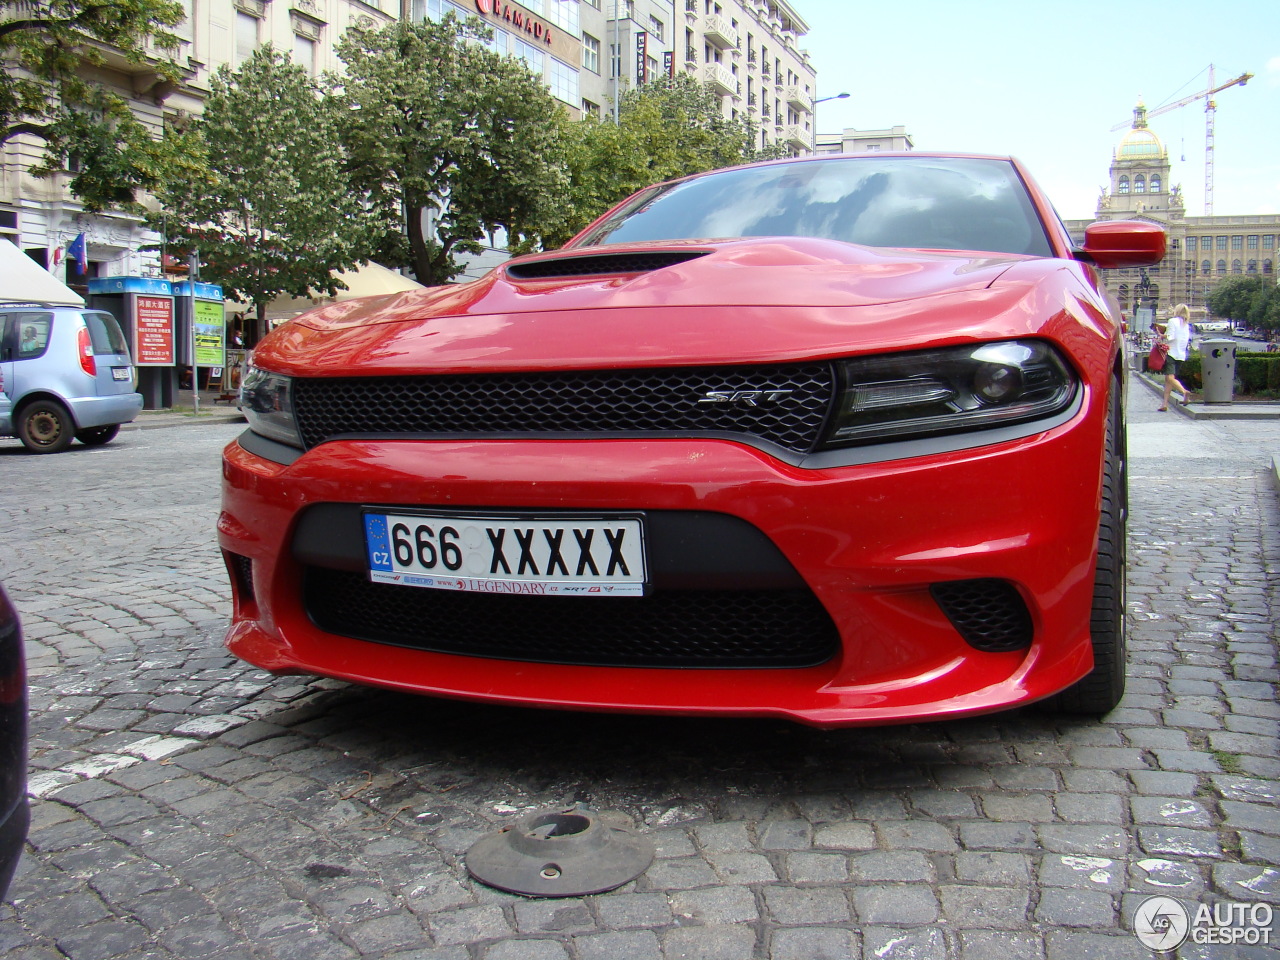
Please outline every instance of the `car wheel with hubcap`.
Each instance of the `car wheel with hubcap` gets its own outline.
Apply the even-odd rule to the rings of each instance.
[[[77,432],[74,437],[86,446],[98,446],[108,443],[117,436],[120,428],[118,424],[86,428]]]
[[[65,450],[71,443],[74,437],[74,425],[68,410],[62,404],[48,400],[37,400],[23,407],[17,417],[18,437],[28,450],[35,453],[53,453]]]

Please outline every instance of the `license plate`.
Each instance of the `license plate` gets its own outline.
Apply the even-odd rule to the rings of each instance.
[[[115,367],[111,369],[114,381],[126,381],[131,379],[132,371],[130,367]]]
[[[437,589],[506,594],[604,596],[643,596],[646,576],[642,518],[638,516],[499,515],[431,513],[396,514],[367,511],[363,516],[370,576],[373,581]]]

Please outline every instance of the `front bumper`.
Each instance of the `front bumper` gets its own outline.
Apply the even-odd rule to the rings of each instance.
[[[1099,505],[1101,423],[1088,405],[1068,423],[1020,440],[892,462],[804,470],[732,441],[687,439],[471,440],[341,440],[320,445],[287,466],[263,459],[234,442],[224,452],[223,508],[218,532],[232,575],[235,609],[226,641],[233,654],[274,672],[317,674],[407,691],[485,701],[584,710],[783,717],[820,726],[897,722],[987,712],[1033,702],[1069,686],[1091,668],[1089,626]],[[317,568],[364,579],[336,526],[328,558],[310,509],[357,515],[360,504],[486,510],[654,511],[679,528],[681,516],[732,518],[775,548],[802,593],[815,598],[835,631],[832,649],[819,662],[738,668],[532,662],[374,642],[320,629],[305,597]],[[1009,585],[1030,616],[1030,643],[1021,649],[983,652],[965,640],[935,599],[931,586],[989,579]],[[566,604],[612,604],[626,599],[566,598]],[[779,584],[743,582],[744,595]],[[390,591],[439,592],[392,585]]]

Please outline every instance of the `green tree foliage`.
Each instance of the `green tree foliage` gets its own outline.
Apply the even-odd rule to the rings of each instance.
[[[502,228],[515,247],[535,236],[566,188],[558,141],[563,115],[556,101],[523,61],[499,55],[481,43],[492,35],[478,20],[446,16],[443,21],[395,22],[379,28],[358,25],[350,29],[336,48],[347,69],[334,83],[353,182],[365,193],[383,223],[377,259],[395,266],[412,266],[420,283],[444,283],[462,271],[454,255],[481,250],[480,240]]]
[[[165,29],[183,21],[183,6],[171,0],[26,0],[0,7],[0,55],[5,69],[0,78],[0,145],[20,134],[30,134],[46,142],[45,158],[33,172],[43,176],[62,170],[74,155],[79,167],[68,186],[90,212],[134,205],[138,191],[150,189],[159,181],[168,163],[185,148],[180,137],[158,139],[131,113],[126,99],[88,78],[107,61],[103,51],[110,47],[131,64],[146,68],[160,93],[178,78],[178,67],[167,58],[158,58],[148,45],[161,50],[175,50],[179,40]]]
[[[346,183],[334,112],[305,71],[269,46],[258,49],[236,74],[224,65],[213,79],[203,116],[192,123],[193,132],[202,139],[205,156],[197,158],[156,193],[163,209],[148,221],[165,234],[171,249],[183,254],[198,250],[203,280],[220,283],[229,297],[254,304],[260,320],[250,342],[263,332],[264,305],[280,295],[307,296],[309,291],[332,294],[344,286],[332,276],[334,271],[350,269],[367,258],[370,240],[369,219],[362,204]]]
[[[1263,288],[1263,279],[1255,275],[1241,275],[1228,277],[1220,282],[1210,295],[1207,302],[1210,311],[1216,316],[1227,319],[1244,320],[1248,317],[1255,295]]]
[[[665,77],[624,92],[618,104],[618,120],[588,118],[566,130],[567,154],[571,185],[569,201],[560,208],[560,217],[544,232],[547,246],[559,246],[618,201],[651,184],[730,165],[788,155],[789,151],[777,145],[762,149],[755,148],[756,131],[748,121],[723,117],[720,97],[688,74],[680,74],[673,78]]]

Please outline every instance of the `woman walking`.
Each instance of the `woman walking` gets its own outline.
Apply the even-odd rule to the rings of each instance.
[[[1163,326],[1158,324],[1160,342],[1166,345],[1168,350],[1163,369],[1165,376],[1162,406],[1157,409],[1162,412],[1167,411],[1170,398],[1175,388],[1180,392],[1184,404],[1190,401],[1190,392],[1177,378],[1179,364],[1187,359],[1191,336],[1190,310],[1186,304],[1178,304]]]

